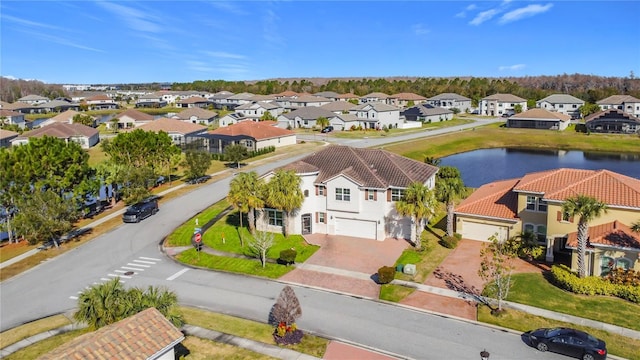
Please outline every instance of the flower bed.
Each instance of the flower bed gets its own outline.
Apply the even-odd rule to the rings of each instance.
[[[281,321],[275,329],[273,334],[275,342],[280,345],[290,345],[297,344],[301,342],[304,335],[302,331],[298,329],[295,323],[288,326],[286,323],[282,322]]]

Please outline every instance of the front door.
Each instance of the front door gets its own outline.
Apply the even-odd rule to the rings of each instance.
[[[312,230],[311,214],[305,214],[301,216],[302,222],[302,234],[311,234]]]

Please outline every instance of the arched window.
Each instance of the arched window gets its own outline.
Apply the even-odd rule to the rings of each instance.
[[[632,264],[632,261],[629,259],[622,257],[617,259],[616,260],[616,268],[620,268],[626,270],[630,269]]]
[[[524,231],[522,232],[528,232],[535,233],[534,229],[535,229],[534,225],[532,224],[525,224],[523,229]]]
[[[601,276],[605,276],[609,274],[610,270],[613,268],[614,264],[615,263],[613,258],[606,256],[602,256],[601,259]]]

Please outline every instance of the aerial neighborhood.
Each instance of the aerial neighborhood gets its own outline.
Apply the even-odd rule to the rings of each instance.
[[[633,170],[640,160],[640,99],[630,95],[608,95],[588,102],[568,93],[555,92],[534,99],[503,92],[464,96],[455,92],[415,93],[403,88],[393,95],[356,85],[343,93],[320,88],[315,92],[285,90],[275,93],[237,91],[172,90],[170,85],[132,90],[116,86],[93,90],[80,85],[65,85],[66,96],[52,99],[31,93],[9,102],[0,101],[0,165],[5,179],[0,179],[3,241],[29,244],[42,253],[88,241],[111,240],[115,249],[141,240],[156,244],[161,234],[160,255],[139,257],[106,278],[69,298],[81,302],[73,317],[97,330],[44,355],[41,359],[90,357],[92,347],[103,348],[105,339],[128,348],[132,329],[139,331],[147,347],[141,350],[160,359],[176,358],[194,329],[170,305],[117,314],[111,321],[99,324],[89,292],[106,285],[124,293],[118,281],[128,280],[167,258],[185,268],[244,274],[402,305],[419,310],[522,330],[527,320],[500,321],[503,311],[545,318],[542,329],[523,333],[521,339],[535,351],[556,351],[585,360],[602,359],[609,353],[627,357],[640,347],[640,327],[630,314],[640,310],[640,180]],[[471,170],[444,164],[447,157],[491,148],[551,153],[558,159],[573,150],[584,151],[584,157],[611,156],[631,162],[624,171],[558,165],[540,170],[531,159],[518,164],[492,163],[478,154]],[[299,302],[280,298],[270,314],[274,345],[293,345],[294,351],[307,352],[294,316],[277,307]],[[583,331],[568,336],[587,338],[571,353],[542,341],[542,334],[579,325]],[[597,295],[615,303],[611,319],[593,312],[584,315],[569,304]],[[462,178],[482,177],[472,171],[489,173],[512,167],[511,175],[470,186]],[[109,223],[107,230],[85,231],[103,217],[133,224]],[[134,228],[148,231],[149,239],[139,240],[116,234],[132,234]],[[195,209],[184,194],[196,194],[207,207]],[[158,281],[170,282],[188,272],[183,271]],[[136,296],[152,296],[158,292],[153,287],[146,291]],[[279,297],[296,297],[285,287]],[[562,296],[568,304],[560,305],[552,298]],[[519,301],[528,306],[524,311],[516,306]],[[73,211],[63,205],[75,201]],[[180,228],[166,228],[179,220]],[[605,321],[610,332],[599,329]],[[489,359],[486,348],[480,357]],[[618,344],[632,341],[630,348]],[[33,197],[33,188],[43,189]]]

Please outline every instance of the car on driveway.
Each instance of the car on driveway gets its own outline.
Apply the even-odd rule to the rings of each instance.
[[[323,133],[328,133],[334,130],[334,127],[332,126],[327,126],[320,131]]]
[[[539,329],[526,332],[523,335],[524,340],[531,346],[535,347],[541,352],[550,351],[585,360],[602,360],[606,359],[607,353],[605,342],[585,332],[570,328],[541,328]]]

